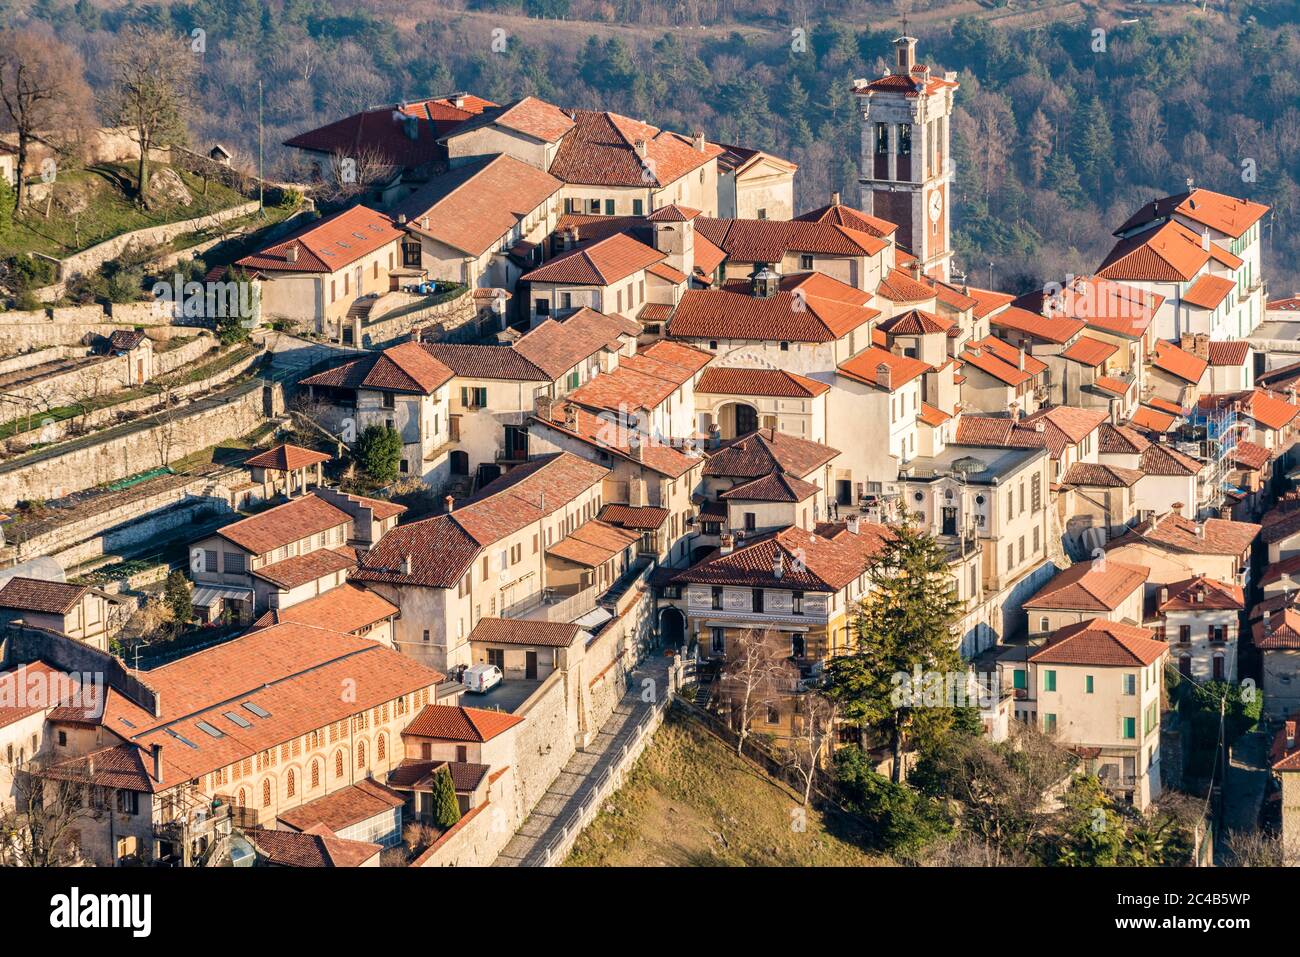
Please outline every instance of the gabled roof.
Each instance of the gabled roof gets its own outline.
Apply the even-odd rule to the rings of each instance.
[[[705,370],[695,388],[696,393],[713,394],[726,394],[791,398],[811,398],[824,394],[830,388],[827,384],[795,373],[777,369],[758,369],[731,367],[710,367]]]
[[[1102,488],[1128,488],[1133,486],[1145,476],[1142,471],[1106,464],[1086,462],[1077,462],[1072,464],[1061,478],[1061,484],[1068,485]]]
[[[269,610],[255,622],[255,627],[266,627],[284,622],[291,622],[351,633],[396,616],[400,609],[375,592],[350,584],[345,584],[285,608]]]
[[[1050,343],[1061,344],[1068,342],[1086,327],[1083,321],[1062,316],[1049,318],[1014,305],[993,315],[989,321],[993,327],[1016,331]]]
[[[1040,291],[1016,299],[1017,304],[1047,316],[1062,316],[1083,321],[1091,329],[1136,340],[1145,333],[1165,300],[1161,295],[1096,276],[1075,276],[1067,281],[1054,296]]]
[[[640,242],[627,233],[617,233],[561,253],[539,267],[520,277],[520,282],[569,284],[573,285],[610,286],[666,258],[665,254]]]
[[[1154,367],[1192,384],[1198,384],[1208,365],[1207,360],[1183,349],[1174,343],[1164,340],[1158,340],[1155,345],[1152,363]]]
[[[863,522],[857,535],[840,529],[832,535],[810,532],[795,526],[741,545],[726,555],[717,550],[694,565],[673,575],[673,581],[704,584],[764,587],[823,592],[836,592],[863,574],[891,534],[887,526]]]
[[[306,553],[264,565],[249,572],[254,576],[269,582],[282,590],[289,590],[321,579],[328,575],[354,568],[357,562],[355,551],[350,548],[319,548]],[[324,627],[337,627],[331,622],[318,622]]]
[[[341,838],[327,828],[317,826],[306,832],[280,829],[258,828],[246,832],[248,838],[267,861],[274,865],[286,867],[358,867],[385,850],[381,844]]]
[[[6,727],[27,717],[58,706],[62,700],[58,693],[58,685],[66,678],[64,686],[69,693],[76,694],[78,684],[63,672],[41,661],[26,663],[0,671],[0,728]]]
[[[1270,210],[1270,206],[1232,197],[1202,188],[1197,188],[1181,193],[1156,199],[1141,208],[1114,232],[1118,236],[1144,226],[1168,220],[1176,213],[1232,237],[1239,238]]]
[[[578,624],[525,619],[507,619],[492,617],[481,618],[469,635],[469,642],[569,648],[583,631]]]
[[[405,228],[475,257],[480,256],[509,233],[562,187],[560,180],[507,154],[499,154],[454,169],[429,181],[395,206],[391,212],[392,218],[406,217]]]
[[[17,576],[8,579],[0,589],[0,608],[50,614],[66,614],[91,590],[88,586]]]
[[[244,460],[243,465],[248,468],[257,467],[279,471],[293,471],[316,464],[330,461],[333,457],[328,454],[286,443],[282,443],[263,452],[254,454]]]
[[[1268,615],[1255,624],[1253,633],[1254,645],[1261,650],[1283,650],[1300,649],[1300,610],[1293,607],[1284,607]]]
[[[1116,425],[1106,422],[1099,427],[1099,441],[1098,448],[1100,453],[1131,454],[1139,454],[1146,450],[1152,443],[1139,432],[1129,427]]]
[[[692,139],[612,112],[577,110],[572,112],[573,128],[564,134],[549,170],[551,174],[569,184],[606,186],[663,187],[712,160],[724,151],[721,147],[706,142],[702,151],[696,150]]]
[[[351,521],[350,515],[315,494],[309,494],[222,527],[215,533],[257,556]]]
[[[904,269],[895,267],[884,276],[878,286],[876,292],[881,298],[896,303],[913,303],[924,302],[937,298],[937,292],[932,287],[912,276]]]
[[[337,212],[304,227],[285,239],[277,241],[235,261],[233,266],[254,272],[319,273],[333,273],[346,267],[388,244],[395,242],[404,235],[388,215],[359,205]],[[296,261],[290,261],[294,248],[297,256]]]
[[[615,456],[671,478],[679,478],[700,463],[699,456],[637,431],[617,427],[608,414],[595,414],[575,402],[553,402],[549,415],[542,411],[533,416],[533,421],[578,440],[600,455]]]
[[[440,360],[425,344],[406,342],[377,353],[369,353],[359,358],[301,380],[300,385],[396,392],[429,396],[455,376],[453,370]]]
[[[706,451],[707,460],[702,473],[706,476],[750,479],[762,477],[776,470],[781,470],[799,478],[805,478],[840,454],[839,450],[820,443],[798,438],[773,429],[762,429],[726,442],[719,449]]]
[[[725,501],[757,501],[779,503],[796,503],[805,501],[821,491],[818,486],[793,477],[783,472],[776,471],[769,474],[733,487],[719,495],[719,499]]]
[[[1257,388],[1243,392],[1221,393],[1199,396],[1198,406],[1202,408],[1222,408],[1226,406],[1235,406],[1239,415],[1247,416],[1269,429],[1278,430],[1285,428],[1300,414],[1300,405],[1293,404],[1276,393],[1265,389]]]
[[[627,550],[641,539],[639,534],[595,519],[583,523],[563,538],[546,549],[547,554],[590,568],[595,568],[616,557],[619,553]]]
[[[866,324],[881,314],[869,306],[871,295],[823,274],[803,273],[781,276],[778,292],[768,298],[753,295],[748,280],[731,281],[719,289],[697,289],[685,291],[667,328],[669,336],[684,338],[760,340],[764,341],[831,342]]]
[[[1241,260],[1212,242],[1205,248],[1200,236],[1180,223],[1170,220],[1159,227],[1119,239],[1096,272],[1105,279],[1176,282],[1190,282],[1211,259],[1233,270],[1241,265]]]
[[[1272,458],[1272,453],[1266,448],[1248,440],[1238,439],[1232,450],[1232,459],[1236,465],[1255,470],[1263,469]]]
[[[433,704],[426,706],[401,733],[403,737],[418,737],[442,740],[481,743],[489,741],[524,721],[524,717],[500,711]]]
[[[1135,592],[1140,592],[1150,575],[1151,569],[1103,558],[1095,561],[1082,561],[1060,572],[1022,605],[1027,609],[1040,609],[1094,611],[1103,613],[1115,611]]]
[[[624,321],[617,317],[610,317],[584,306],[561,323],[548,318],[514,342],[511,348],[544,372],[553,380],[557,380],[572,368],[605,349],[618,349],[621,344],[619,336],[628,334]]]
[[[1199,523],[1174,512],[1144,520],[1121,536],[1107,543],[1107,550],[1132,544],[1148,543],[1168,550],[1186,554],[1212,554],[1230,556],[1240,556],[1246,553],[1262,527],[1258,524],[1211,518]]]
[[[848,378],[892,392],[928,372],[933,371],[934,367],[920,359],[892,353],[877,346],[872,346],[838,365],[837,371]],[[884,385],[886,375],[888,369],[888,386]]]
[[[1216,309],[1237,285],[1232,279],[1213,275],[1206,273],[1197,278],[1183,294],[1182,301],[1195,307],[1210,310]]]
[[[1162,612],[1190,610],[1242,610],[1245,606],[1244,590],[1240,585],[1218,581],[1201,575],[1162,586],[1162,594],[1169,596],[1158,604],[1158,610]]]
[[[1149,444],[1141,453],[1139,468],[1147,475],[1186,477],[1197,475],[1205,466],[1197,460],[1166,444],[1157,442]]]
[[[635,506],[620,504],[608,504],[603,506],[597,517],[602,521],[609,524],[640,531],[656,530],[662,527],[671,514],[668,508],[652,506]]]
[[[885,238],[896,233],[898,225],[878,217],[870,215],[844,204],[833,203],[809,211],[794,217],[794,221],[832,224],[860,232],[866,232],[881,238]]]
[[[851,257],[874,256],[889,246],[876,229],[858,229],[828,221],[730,219],[702,217],[696,220],[696,233],[703,236],[724,251],[729,260],[746,263],[779,263],[787,253],[808,253],[834,257]]]
[[[1038,664],[1084,665],[1106,667],[1135,667],[1152,665],[1168,652],[1168,644],[1154,638],[1153,633],[1140,627],[1099,618],[1093,618],[1058,629],[1049,639],[1045,646],[1029,656],[1028,661]]]
[[[549,381],[551,377],[512,346],[463,343],[421,343],[422,348],[436,360],[451,370],[455,376],[473,379],[492,379],[514,381]]]
[[[878,324],[878,328],[891,335],[919,335],[941,333],[946,334],[955,324],[954,320],[938,316],[920,309],[912,308],[898,314]]]
[[[459,124],[442,137],[444,141],[489,125],[493,125],[525,135],[546,143],[555,143],[573,128],[574,122],[568,113],[556,106],[533,96],[526,96],[506,105],[488,107],[479,111],[478,116]]]

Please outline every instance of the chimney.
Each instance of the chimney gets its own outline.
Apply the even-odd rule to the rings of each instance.
[[[1198,585],[1195,590],[1195,603],[1203,603],[1205,595],[1204,585]]]
[[[693,134],[693,148],[698,152],[704,152],[706,148],[706,140],[704,132],[696,130]]]
[[[1285,738],[1286,742],[1286,750],[1290,751],[1295,747],[1296,739],[1296,728],[1297,722],[1293,720],[1288,720],[1286,724]]]
[[[716,449],[720,447],[721,439],[720,427],[716,422],[710,425],[708,437],[708,447],[712,449]]]
[[[396,218],[397,225],[405,225],[407,222],[407,215],[404,213],[399,213]]]
[[[1167,586],[1162,586],[1160,589],[1160,604],[1163,605],[1169,600],[1169,590]]]
[[[772,563],[772,568],[773,576],[779,580],[783,578],[784,572],[784,557],[782,552],[778,550],[775,554]]]
[[[463,92],[454,93],[451,98],[453,106],[458,109],[464,109],[466,94]]]
[[[1198,523],[1194,526],[1195,532],[1195,536],[1199,539],[1203,539],[1205,530],[1203,524]]]
[[[648,145],[644,139],[637,139],[634,144],[634,148],[636,153],[639,158],[644,159],[647,157]]]
[[[885,362],[880,362],[876,368],[876,376],[878,385],[887,391],[892,391],[892,370],[889,364]]]
[[[1025,358],[1026,352],[1023,343],[1018,347],[1017,367],[1019,371],[1024,371],[1025,367]]]
[[[1179,339],[1179,347],[1185,351],[1191,352],[1194,347],[1194,336],[1189,332],[1181,332]]]
[[[452,512],[454,507],[454,497],[448,493],[444,498],[445,509],[447,513]]]
[[[1208,227],[1203,230],[1201,237],[1201,241],[1202,249],[1208,252],[1210,249],[1211,241]]]
[[[412,575],[413,567],[412,560],[410,554],[403,555],[401,566],[401,574],[408,576]]]
[[[833,206],[841,205],[841,192],[837,190],[832,192],[831,195],[830,204]]]
[[[564,425],[565,429],[572,432],[577,430],[578,424],[578,411],[576,407],[571,404],[566,404],[563,409],[564,415]]]
[[[87,756],[87,771],[89,777],[93,778],[95,771],[95,758],[93,754]]]
[[[152,776],[159,784],[163,783],[163,779],[162,756],[163,746],[158,743],[151,744],[152,770]]]
[[[725,532],[720,535],[720,541],[719,552],[723,555],[729,554],[733,551],[735,539],[734,534],[730,532]]]
[[[298,262],[298,246],[296,242],[288,245],[285,252],[286,262],[290,264],[294,264]]]
[[[858,534],[860,529],[860,520],[858,515],[854,514],[848,517],[846,521],[846,527],[849,532],[854,534]]]

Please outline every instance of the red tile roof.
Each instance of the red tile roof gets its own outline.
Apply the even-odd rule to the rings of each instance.
[[[357,205],[314,222],[285,239],[280,240],[236,261],[233,265],[252,272],[335,273],[390,243],[396,243],[404,234],[386,214]],[[297,249],[297,261],[290,261],[291,249]]]
[[[41,661],[22,664],[0,671],[0,728],[4,728],[25,718],[58,706],[66,696],[59,693],[58,685],[62,684],[70,694],[75,695],[77,686],[66,674]]]
[[[289,544],[350,522],[350,515],[316,495],[307,495],[222,527],[215,533],[257,556]]]
[[[1016,331],[1050,343],[1061,344],[1068,342],[1086,327],[1083,321],[1066,317],[1048,318],[1016,306],[1010,306],[991,317],[990,322],[993,327]]]
[[[1158,610],[1163,613],[1188,610],[1195,611],[1204,609],[1221,610],[1243,610],[1245,606],[1244,590],[1240,585],[1222,582],[1200,575],[1162,586],[1162,595],[1167,593],[1168,597],[1159,603]]]
[[[897,93],[909,98],[932,95],[945,90],[956,90],[959,84],[955,81],[931,72],[929,67],[923,64],[917,64],[912,67],[910,74],[890,73],[868,82],[860,87],[855,86],[854,93],[860,96],[869,96],[880,93]]]
[[[292,589],[335,573],[353,568],[357,565],[356,552],[350,548],[320,548],[308,553],[268,564],[251,571],[252,575],[267,581],[283,590]],[[331,622],[320,622],[321,627],[337,627]]]
[[[1263,469],[1271,459],[1271,454],[1269,450],[1253,442],[1246,440],[1238,440],[1232,451],[1232,457],[1235,464],[1255,470]]]
[[[824,526],[836,530],[833,534],[813,533],[794,526],[742,545],[726,555],[716,551],[698,563],[672,576],[674,581],[715,585],[766,587],[819,592],[836,592],[863,574],[892,534],[887,526],[862,522],[856,535],[838,526]]]
[[[1237,367],[1245,364],[1251,353],[1251,344],[1244,340],[1230,340],[1228,341],[1213,341],[1208,344],[1208,361],[1211,366],[1220,367]]]
[[[921,405],[920,420],[926,424],[935,427],[939,426],[954,417],[953,415],[922,401]]]
[[[665,254],[640,242],[627,233],[618,233],[559,254],[543,265],[521,276],[521,282],[601,286],[612,285],[664,259]]]
[[[802,439],[771,429],[763,429],[729,441],[716,450],[706,450],[707,460],[702,473],[706,476],[751,479],[767,475],[776,470],[780,470],[800,478],[805,478],[840,454],[837,450],[823,444]]]
[[[1151,443],[1141,454],[1139,468],[1148,475],[1186,477],[1198,475],[1205,466],[1197,460],[1166,444],[1160,443]]]
[[[1190,282],[1211,259],[1234,269],[1241,265],[1241,260],[1211,242],[1208,249],[1204,248],[1201,237],[1180,223],[1171,220],[1156,228],[1119,240],[1098,269],[1097,274],[1106,279],[1175,282]]]
[[[476,118],[460,124],[443,137],[444,141],[486,126],[492,125],[523,134],[547,143],[556,143],[574,127],[574,121],[568,113],[557,106],[533,96],[527,96],[508,104],[482,109]]]
[[[353,633],[398,615],[399,609],[375,592],[348,583],[283,609],[271,609],[256,621],[256,627],[265,627],[284,622],[290,622]]]
[[[1060,572],[1035,594],[1023,603],[1023,608],[1107,612],[1115,611],[1135,592],[1140,593],[1150,574],[1149,568],[1124,563],[1103,558],[1091,561],[1082,561]]]
[[[640,534],[593,519],[583,523],[562,539],[546,549],[547,554],[589,568],[595,568],[616,557],[619,553],[627,551],[640,540]]]
[[[812,398],[823,394],[831,388],[826,384],[785,370],[724,367],[712,367],[705,370],[695,388],[696,393],[798,398]]]
[[[1160,340],[1156,342],[1152,362],[1154,367],[1192,384],[1198,384],[1208,365],[1207,360],[1183,349],[1171,342]]]
[[[896,233],[898,226],[886,220],[868,214],[843,204],[829,204],[794,217],[794,221],[817,223],[828,223],[885,238]]]
[[[340,838],[326,829],[310,833],[276,829],[258,828],[246,832],[248,838],[267,861],[275,865],[286,867],[358,867],[382,852],[384,848],[380,844]]]
[[[482,617],[469,635],[469,642],[565,648],[570,647],[583,631],[579,625],[572,623],[519,619],[509,619]]]
[[[1295,405],[1273,392],[1258,388],[1244,392],[1222,393],[1201,396],[1198,401],[1200,408],[1214,408],[1235,407],[1239,415],[1248,416],[1268,429],[1279,430],[1286,428],[1300,413],[1300,405]]]
[[[650,506],[634,506],[619,504],[610,504],[603,507],[598,516],[600,520],[609,524],[640,531],[656,530],[662,527],[670,515],[670,511],[666,508]]]
[[[738,262],[778,264],[788,253],[809,253],[833,257],[853,257],[874,256],[890,245],[874,231],[852,228],[827,221],[723,219],[701,217],[696,223],[696,231],[724,251],[728,259]]]
[[[0,608],[13,609],[32,612],[63,615],[70,611],[91,590],[88,586],[44,580],[20,576],[15,576],[8,579],[0,590]]]
[[[700,463],[699,457],[638,431],[617,427],[608,414],[595,414],[573,402],[556,402],[551,407],[550,414],[539,413],[533,417],[533,421],[567,435],[600,452],[618,457],[671,478],[681,477]]]
[[[1117,235],[1147,224],[1165,220],[1175,213],[1238,239],[1270,210],[1270,206],[1232,197],[1202,188],[1189,191],[1155,200],[1145,205],[1116,230]]]
[[[608,316],[586,307],[582,307],[562,323],[548,318],[514,342],[511,348],[544,372],[553,380],[558,380],[574,367],[605,349],[618,349],[621,344],[619,336],[628,334],[624,321],[617,317]]]
[[[550,167],[550,173],[567,183],[583,185],[608,186],[659,187],[669,185],[688,173],[711,161],[723,152],[721,147],[706,142],[704,151],[696,151],[692,139],[610,112],[578,110],[571,115],[575,126],[565,134]],[[638,144],[644,144],[644,157],[640,156]]]
[[[879,323],[878,327],[892,336],[901,335],[920,335],[938,333],[946,333],[956,325],[954,320],[940,317],[923,310],[912,308]]]
[[[1134,454],[1140,454],[1152,444],[1148,439],[1139,432],[1129,427],[1116,425],[1106,422],[1099,427],[1099,441],[1098,448],[1101,453]]]
[[[1216,309],[1237,285],[1232,279],[1213,275],[1206,273],[1197,278],[1183,294],[1182,301],[1196,307],[1209,310]]]
[[[294,471],[319,463],[331,461],[332,455],[290,444],[283,443],[263,452],[254,454],[244,460],[243,465],[248,468],[257,467],[281,471]]]
[[[1095,618],[1058,629],[1045,646],[1030,656],[1028,660],[1037,664],[1048,664],[1126,667],[1148,666],[1161,659],[1168,651],[1168,645],[1154,638],[1152,632],[1132,625]]]
[[[480,743],[489,741],[524,721],[524,717],[500,711],[432,704],[425,707],[412,721],[402,733],[403,737],[417,737],[441,740]]]
[[[456,375],[426,344],[406,342],[377,353],[372,353],[301,380],[301,385],[397,392],[412,394],[430,395]]]
[[[756,501],[782,503],[796,503],[805,501],[818,493],[821,489],[816,485],[790,476],[783,472],[777,471],[733,487],[719,495],[719,499],[725,501]]]
[[[884,382],[887,374],[889,383],[887,389],[891,392],[934,369],[931,365],[919,359],[895,354],[876,346],[872,346],[838,365],[837,371],[848,378],[881,388],[886,388]]]
[[[937,293],[932,287],[914,278],[905,269],[895,268],[883,277],[877,288],[877,294],[882,298],[895,303],[911,303],[924,302],[937,298]]]
[[[1254,645],[1261,650],[1285,650],[1300,649],[1300,610],[1292,607],[1285,607],[1274,612],[1255,624],[1253,633]]]
[[[703,339],[744,339],[769,341],[828,342],[838,339],[878,317],[879,311],[870,307],[871,295],[818,272],[782,276],[777,294],[766,298],[753,295],[747,280],[729,282],[721,289],[689,290],[684,294],[668,326],[668,334],[675,337]]]
[[[358,824],[402,806],[406,801],[403,797],[373,779],[363,778],[354,783],[277,815],[277,820],[293,830],[301,832],[322,824],[334,833]]]
[[[1062,485],[1072,485],[1103,488],[1130,488],[1144,477],[1144,472],[1113,465],[1085,462],[1076,462],[1070,466],[1061,479]]]
[[[1113,343],[1104,342],[1088,336],[1081,336],[1061,353],[1064,358],[1075,361],[1090,367],[1097,367],[1101,365],[1118,351],[1118,346]]]
[[[451,370],[454,375],[465,378],[519,381],[549,381],[552,377],[511,346],[499,345],[456,343],[423,343],[422,347],[435,359]]]
[[[1130,421],[1134,426],[1159,433],[1167,432],[1175,423],[1175,417],[1167,412],[1163,412],[1144,406],[1140,406],[1134,412]]]
[[[1051,316],[1063,316],[1084,321],[1089,328],[1133,339],[1139,338],[1146,332],[1165,299],[1162,295],[1095,276],[1076,276],[1065,283],[1058,294],[1051,296],[1041,292],[1016,300],[1027,308]]]
[[[1256,524],[1211,518],[1199,523],[1172,512],[1143,521],[1106,545],[1108,549],[1146,542],[1168,550],[1189,554],[1213,554],[1231,556],[1242,556],[1247,552],[1262,526]]]

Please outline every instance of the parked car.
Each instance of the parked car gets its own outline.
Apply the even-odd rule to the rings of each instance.
[[[477,664],[465,670],[462,681],[468,691],[481,694],[486,692],[502,682],[503,676],[501,669],[495,665],[489,664]]]

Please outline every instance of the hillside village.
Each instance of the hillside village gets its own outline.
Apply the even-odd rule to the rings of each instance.
[[[193,281],[202,297],[252,290],[248,337],[222,337],[222,319],[157,302],[0,314],[0,390],[15,407],[0,474],[5,566],[0,572],[0,814],[15,825],[62,817],[55,855],[101,866],[431,866],[560,863],[589,819],[591,802],[559,802],[552,783],[599,755],[587,794],[609,795],[672,708],[789,766],[806,800],[829,784],[840,748],[861,747],[879,773],[901,783],[916,767],[908,748],[823,705],[835,662],[854,653],[891,544],[912,535],[933,543],[955,611],[947,626],[959,684],[994,689],[978,708],[979,734],[1011,749],[1030,730],[1048,738],[1066,769],[1045,802],[1086,778],[1118,806],[1147,814],[1169,794],[1219,795],[1224,771],[1190,710],[1256,700],[1271,784],[1251,819],[1276,830],[1287,863],[1300,836],[1300,504],[1293,447],[1300,424],[1299,298],[1270,299],[1260,230],[1269,206],[1186,184],[1113,224],[1114,247],[1089,275],[1056,277],[1023,297],[978,285],[978,264],[957,264],[950,240],[957,182],[949,129],[959,80],[926,66],[914,37],[897,37],[886,74],[853,82],[861,129],[860,191],[796,209],[794,162],[749,146],[529,97],[497,104],[467,91],[373,108],[292,137],[319,197]],[[186,162],[217,176],[217,150]]]

